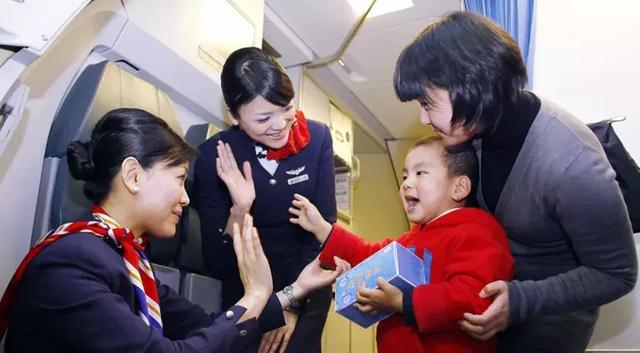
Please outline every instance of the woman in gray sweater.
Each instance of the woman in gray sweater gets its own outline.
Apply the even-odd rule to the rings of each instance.
[[[597,319],[599,306],[619,298],[633,289],[637,274],[637,261],[629,217],[613,171],[597,139],[585,125],[560,107],[523,89],[527,79],[526,69],[516,43],[505,31],[485,17],[467,12],[456,12],[432,22],[401,54],[397,63],[394,80],[396,93],[402,101],[417,100],[421,106],[420,123],[429,124],[450,145],[472,141],[480,159],[480,176],[477,191],[479,206],[494,213],[506,230],[516,264],[516,278],[510,282],[499,281],[488,284],[478,295],[493,299],[493,304],[483,313],[467,313],[461,320],[461,328],[477,339],[486,339],[499,332],[499,352],[536,352],[581,353],[585,351]]]

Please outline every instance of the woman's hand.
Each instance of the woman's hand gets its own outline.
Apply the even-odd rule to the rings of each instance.
[[[359,310],[366,313],[376,312],[382,310],[389,310],[402,313],[403,295],[402,291],[382,278],[377,278],[378,289],[371,289],[363,287],[359,288],[357,292],[357,300],[354,306]]]
[[[299,294],[301,298],[316,290],[331,285],[337,277],[351,268],[350,264],[341,258],[333,256],[336,264],[335,270],[325,270],[320,267],[320,261],[318,256],[302,270],[297,279],[292,286],[299,289]]]
[[[304,229],[314,234],[319,242],[323,244],[331,231],[331,224],[324,219],[318,210],[308,199],[303,196],[298,194],[294,194],[294,199],[291,204],[295,207],[290,207],[289,211],[294,217],[290,218],[290,222],[299,225]]]
[[[236,160],[229,144],[218,141],[217,150],[218,156],[216,159],[216,168],[218,176],[223,180],[227,187],[234,207],[239,214],[243,214],[248,213],[255,198],[255,190],[250,163],[246,160],[243,164],[243,173],[239,170]]]
[[[258,317],[272,292],[273,286],[271,272],[268,262],[261,246],[257,231],[253,226],[253,221],[251,216],[247,214],[244,218],[242,232],[237,223],[233,223],[233,243],[239,269],[240,277],[244,287],[244,296],[237,304],[248,308],[244,316],[253,317]]]
[[[283,311],[285,322],[285,326],[279,328],[265,333],[262,338],[259,349],[259,353],[274,353],[279,346],[279,353],[283,353],[287,347],[290,339],[296,327],[298,319],[297,315],[288,311]]]
[[[505,329],[508,323],[509,317],[509,302],[508,283],[504,281],[495,281],[485,286],[479,294],[481,298],[495,297],[492,303],[481,315],[477,315],[469,313],[464,313],[464,320],[460,322],[461,329],[474,338],[481,340],[486,340],[492,337],[497,333]]]

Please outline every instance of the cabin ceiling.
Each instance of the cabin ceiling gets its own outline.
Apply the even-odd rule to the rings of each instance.
[[[427,128],[418,124],[418,106],[414,103],[401,103],[395,95],[392,82],[395,63],[400,52],[430,21],[444,14],[461,8],[461,0],[413,0],[414,6],[408,9],[367,19],[341,58],[351,71],[350,75],[343,67],[335,63],[324,69],[309,69],[310,76],[325,75],[318,82],[338,81],[350,90],[354,97],[347,97],[358,101],[344,104],[362,104],[371,114],[373,118],[367,119],[357,119],[360,124],[365,124],[379,139],[392,138],[398,139],[419,137],[427,134]],[[313,55],[313,59],[330,57],[336,52],[357,21],[359,15],[355,14],[347,0],[266,0],[267,12],[271,11],[293,32],[304,45]],[[281,61],[287,66],[303,63],[308,60],[285,49]],[[282,42],[270,29],[269,16],[265,22],[265,39],[269,42]]]

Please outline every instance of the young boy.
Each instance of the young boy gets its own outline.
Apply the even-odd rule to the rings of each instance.
[[[440,137],[430,137],[416,142],[406,157],[400,194],[408,218],[414,225],[410,231],[399,236],[396,241],[405,246],[414,246],[420,258],[426,249],[432,253],[431,283],[419,286],[405,293],[382,279],[378,279],[379,289],[360,288],[357,296],[359,309],[366,312],[388,309],[398,312],[380,323],[376,332],[379,353],[402,352],[457,353],[487,353],[497,351],[495,338],[484,341],[475,340],[460,329],[459,324],[465,312],[482,313],[491,300],[481,299],[478,294],[485,285],[496,280],[510,280],[515,270],[505,233],[493,216],[477,208],[465,207],[469,199],[473,199],[472,194],[477,165],[475,153],[471,146],[446,147]],[[324,246],[319,258],[324,264],[333,265],[333,255],[341,257],[354,266],[392,241],[388,239],[380,243],[369,243],[338,225],[333,226],[324,220],[313,204],[297,194],[290,211],[293,215],[291,221],[313,233]]]

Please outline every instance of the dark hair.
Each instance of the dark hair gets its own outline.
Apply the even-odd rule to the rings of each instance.
[[[127,157],[134,157],[144,169],[151,168],[156,162],[165,162],[170,166],[176,166],[189,161],[196,154],[196,150],[182,139],[179,135],[170,128],[167,122],[143,110],[130,108],[123,108],[110,111],[99,120],[92,132],[89,142],[74,141],[69,144],[67,151],[67,161],[71,175],[76,179],[85,180],[84,193],[93,203],[100,203],[110,191],[112,181],[121,168],[121,164]]]
[[[451,125],[461,124],[466,128],[477,128],[479,133],[489,132],[494,130],[506,105],[514,102],[527,81],[527,72],[518,45],[510,35],[495,23],[483,16],[468,12],[454,12],[431,23],[400,55],[396,65],[394,77],[394,87],[396,94],[401,101],[417,100],[428,109],[433,102],[429,92],[430,86],[447,89],[450,95],[453,111]]]
[[[226,60],[221,73],[221,86],[225,102],[234,118],[238,118],[239,109],[243,105],[251,101],[257,96],[261,96],[272,104],[283,107],[290,103],[295,95],[292,84],[283,67],[260,49],[255,47],[246,47],[234,51]]]
[[[475,205],[475,192],[478,176],[478,161],[476,153],[471,143],[467,142],[460,144],[450,146],[444,143],[441,137],[437,136],[429,136],[415,141],[411,146],[410,151],[421,146],[429,146],[438,145],[442,147],[443,151],[441,158],[447,168],[448,176],[467,176],[471,182],[471,191],[467,199],[466,205]]]

